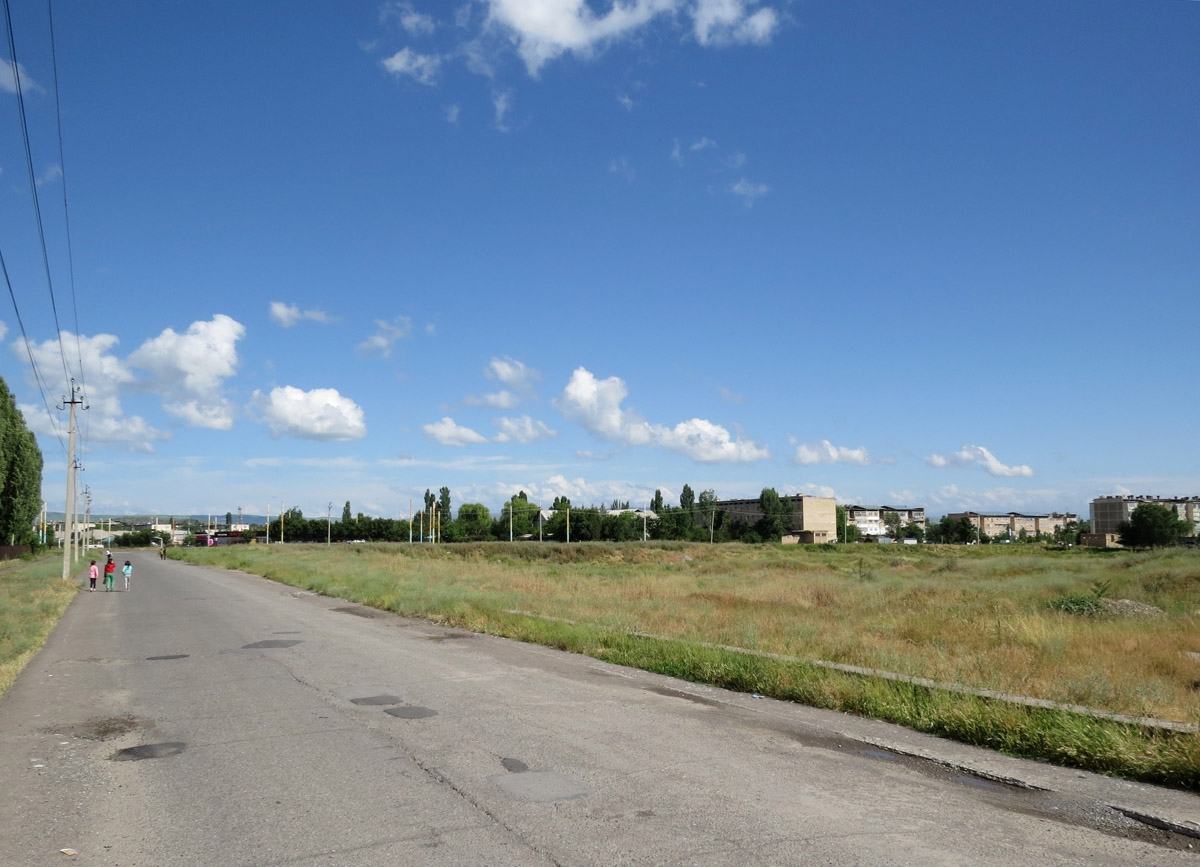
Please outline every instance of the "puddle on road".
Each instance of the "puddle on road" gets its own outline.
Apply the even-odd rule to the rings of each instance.
[[[187,745],[182,742],[163,742],[165,743],[147,744],[118,750],[111,758],[112,761],[136,761],[173,756],[182,753]]]

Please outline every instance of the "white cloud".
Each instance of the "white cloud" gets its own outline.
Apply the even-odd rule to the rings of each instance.
[[[526,394],[533,394],[533,382],[541,379],[541,372],[509,357],[491,359],[484,371],[485,377],[499,381]]]
[[[312,310],[302,311],[296,306],[277,301],[272,301],[269,307],[269,316],[277,324],[285,328],[291,327],[303,320],[309,320],[321,323],[328,323],[332,320],[325,312],[318,310]]]
[[[390,357],[392,347],[395,342],[408,336],[412,329],[412,319],[406,316],[399,316],[390,321],[375,320],[377,330],[375,334],[369,337],[357,346],[357,352],[361,355],[377,355],[382,358]]]
[[[869,466],[872,461],[866,449],[862,448],[853,449],[840,446],[835,446],[828,440],[824,440],[819,443],[800,443],[792,460],[797,465],[809,465],[821,463],[842,463],[857,466]]]
[[[679,165],[682,166],[684,162],[680,143],[678,139],[673,139],[673,146],[670,158]]]
[[[993,476],[1002,477],[1030,477],[1034,475],[1032,468],[1026,465],[1010,466],[1003,464],[987,449],[981,446],[965,445],[961,450],[948,456],[934,453],[925,459],[928,464],[936,468],[963,466],[974,464],[980,466]]]
[[[732,390],[725,386],[718,386],[718,393],[722,400],[737,404],[743,404],[745,401],[745,396]]]
[[[422,429],[427,437],[445,445],[462,446],[487,442],[486,438],[473,430],[457,424],[449,417],[444,417],[439,422],[423,425]]]
[[[493,95],[493,103],[495,111],[495,126],[497,130],[504,132],[508,131],[508,127],[506,123],[506,117],[511,108],[512,102],[512,91],[506,90],[507,91],[498,92]]]
[[[152,372],[157,383],[157,390],[164,395],[175,397],[181,393],[201,399],[208,398],[221,387],[224,380],[235,374],[238,362],[237,343],[245,334],[245,326],[226,315],[217,313],[211,321],[194,321],[182,335],[167,327],[158,337],[150,339],[129,356],[129,364]]]
[[[230,430],[233,426],[233,406],[225,399],[205,403],[195,400],[183,402],[163,403],[163,409],[189,426],[219,430]]]
[[[385,5],[381,12],[381,19],[395,19],[410,35],[419,36],[432,34],[437,26],[434,19],[429,15],[416,11],[409,2],[393,2]]]
[[[397,76],[406,75],[418,82],[425,85],[433,85],[436,81],[442,59],[437,55],[422,55],[406,47],[390,57],[383,60],[382,64],[386,70]]]
[[[632,111],[634,107],[634,101],[628,95],[622,94],[617,97],[618,103],[625,109],[628,111]]]
[[[622,409],[621,403],[627,395],[625,383],[615,376],[601,381],[581,366],[574,373],[555,404],[565,416],[598,436],[625,445],[653,445],[682,454],[699,462],[747,462],[769,457],[769,451],[749,441],[734,440],[725,428],[702,419],[695,418],[680,423],[672,428],[647,422],[635,411]]]
[[[700,151],[716,147],[716,142],[706,137],[703,137],[691,145],[689,149],[694,152]]]
[[[524,444],[550,439],[556,436],[556,432],[547,426],[544,422],[532,419],[529,415],[524,415],[518,418],[500,418],[495,421],[501,431],[496,438],[497,442],[515,441]]]
[[[323,441],[344,441],[362,438],[366,433],[363,410],[352,400],[343,396],[335,389],[315,389],[307,391],[291,386],[275,387],[267,396],[255,390],[250,405],[262,415],[261,421],[267,424],[276,438],[283,436]]]
[[[6,337],[8,330],[8,326],[2,321],[0,321],[0,342]]]
[[[506,389],[492,394],[486,394],[481,397],[470,395],[464,399],[465,405],[507,410],[514,408],[520,404],[522,398]]]
[[[730,189],[731,193],[742,198],[747,208],[752,207],[756,200],[770,192],[770,187],[765,184],[752,182],[743,177],[736,182]]]
[[[447,123],[453,124],[457,124],[459,120],[461,111],[459,104],[453,104],[446,107],[444,111],[443,116]]]
[[[631,183],[636,177],[635,171],[630,165],[625,157],[619,157],[610,161],[608,172],[618,175]]]
[[[60,166],[56,164],[47,167],[43,174],[35,180],[35,185],[39,187],[51,182],[62,176],[63,172]]]
[[[744,0],[697,0],[693,14],[694,36],[701,45],[748,44],[764,44],[769,42],[777,27],[778,21],[776,13],[769,7],[750,12],[755,4]]]
[[[76,336],[64,330],[61,344],[75,351],[87,374],[86,381],[79,384],[87,389],[82,393],[88,409],[86,418],[79,421],[81,429],[86,429],[90,443],[144,453],[154,452],[154,442],[170,439],[170,433],[150,426],[141,416],[126,416],[119,397],[123,391],[137,386],[135,375],[128,365],[110,351],[119,343],[115,335]],[[11,346],[15,357],[25,361],[31,353],[52,391],[64,395],[68,393],[68,384],[64,381],[54,382],[54,373],[63,370],[59,341],[51,339],[39,344],[30,342],[27,355],[23,341],[16,342]],[[55,435],[55,424],[46,413],[44,406],[33,406],[22,409],[31,430],[49,436]],[[37,383],[30,370],[25,378],[35,388]],[[67,425],[64,417],[56,429],[65,433]]]
[[[6,60],[0,64],[0,91],[11,93],[17,93],[16,80],[13,74],[11,61]],[[22,64],[18,63],[17,67],[22,91],[26,93],[45,93],[44,88],[30,77]]]

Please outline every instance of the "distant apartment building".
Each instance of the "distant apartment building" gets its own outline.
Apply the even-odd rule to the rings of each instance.
[[[966,518],[975,526],[981,536],[985,535],[992,538],[1008,534],[1015,538],[1020,536],[1022,529],[1027,536],[1050,535],[1069,524],[1078,520],[1078,516],[1070,513],[1027,514],[1014,512],[1002,513],[981,513],[970,511],[947,514],[948,518],[955,520]]]
[[[1177,516],[1188,524],[1193,535],[1200,535],[1200,495],[1187,497],[1169,497],[1121,495],[1113,495],[1094,499],[1090,505],[1091,533],[1101,535],[1118,534],[1120,522],[1128,520],[1137,506],[1147,503],[1164,506],[1175,512]]]
[[[818,497],[802,495],[782,496],[781,501],[791,503],[792,517],[785,540],[808,543],[836,542],[836,500],[831,497]],[[726,521],[742,521],[753,524],[763,517],[758,498],[751,499],[715,501],[715,508],[724,513]]]
[[[882,536],[891,534],[888,527],[888,514],[896,514],[899,519],[899,526],[902,528],[910,524],[915,524],[923,530],[927,527],[924,507],[908,507],[848,505],[845,507],[847,514],[847,523],[857,527],[862,536]]]

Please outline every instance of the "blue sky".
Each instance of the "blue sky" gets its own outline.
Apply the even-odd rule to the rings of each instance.
[[[64,503],[65,419],[53,406],[67,390],[48,286],[52,282],[68,370],[83,382],[90,408],[80,420],[83,475],[96,512],[173,513],[342,508],[397,517],[428,488],[494,508],[520,489],[546,506],[558,494],[580,505],[677,497],[684,484],[725,497],[756,496],[762,488],[837,496],[840,502],[925,506],[933,515],[960,509],[1081,511],[1104,493],[1200,494],[1195,360],[1200,251],[1200,3],[1175,0],[1017,2],[716,0],[465,0],[461,2],[149,2],[97,4],[58,0],[53,19],[63,151],[60,159],[47,9],[19,3],[13,26],[51,277],[45,275],[8,53],[0,85],[0,247],[52,411],[44,407],[11,301],[0,310],[0,367],[46,454],[45,499],[53,510]],[[67,254],[63,199],[64,166],[73,256]]]

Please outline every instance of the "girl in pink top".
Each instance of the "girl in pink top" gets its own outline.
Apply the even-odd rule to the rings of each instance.
[[[94,592],[96,588],[96,582],[99,576],[99,570],[95,560],[92,560],[89,569],[90,591]]]

